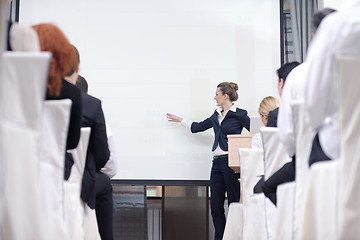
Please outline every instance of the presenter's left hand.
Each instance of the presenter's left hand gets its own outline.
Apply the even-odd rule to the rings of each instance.
[[[175,122],[180,122],[184,119],[181,117],[177,116],[173,114],[167,113],[166,116],[168,119],[168,121]]]

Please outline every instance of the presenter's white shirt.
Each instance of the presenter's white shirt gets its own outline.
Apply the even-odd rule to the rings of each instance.
[[[279,135],[280,141],[284,146],[289,156],[292,157],[295,155],[296,149],[296,145],[294,129],[293,114],[291,104],[293,100],[299,99],[303,99],[304,93],[305,76],[306,72],[307,64],[303,63],[292,70],[287,77],[282,93],[280,102],[280,106],[278,115],[277,124],[279,131]]]
[[[231,108],[227,111],[225,113],[223,117],[222,114],[222,110],[224,110],[220,107],[215,110],[219,113],[218,114],[217,118],[219,123],[220,126],[222,122],[229,110],[230,111],[236,112],[236,106],[233,104]],[[213,152],[213,156],[217,156],[221,155],[228,154],[228,151],[225,151],[220,148],[219,143],[216,148]],[[193,122],[188,120],[184,119],[181,121],[181,125],[185,127],[191,131],[191,126]]]
[[[310,123],[313,129],[319,133],[319,137],[320,143],[325,153],[332,158],[338,158],[340,155],[338,107],[338,81],[337,77],[338,73],[337,57],[345,55],[350,56],[360,56],[360,0],[349,0],[343,4],[339,11],[330,15],[323,20],[310,46],[307,59],[308,69],[306,75],[306,87],[304,99],[305,108],[308,113]]]

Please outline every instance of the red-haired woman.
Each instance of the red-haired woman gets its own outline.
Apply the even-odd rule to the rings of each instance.
[[[52,54],[47,85],[47,91],[46,100],[69,99],[72,101],[70,121],[68,131],[66,150],[73,149],[77,147],[80,137],[80,132],[82,121],[82,106],[80,89],[63,79],[71,69],[75,57],[76,57],[72,46],[67,39],[63,32],[56,26],[52,24],[38,24],[31,27],[36,31],[39,38],[41,51],[47,51]],[[65,164],[65,180],[69,178],[73,161],[72,157],[70,153],[66,153]]]

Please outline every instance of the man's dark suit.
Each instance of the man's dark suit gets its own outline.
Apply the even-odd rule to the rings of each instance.
[[[90,208],[95,209],[95,184],[96,172],[99,172],[101,168],[105,165],[109,158],[110,154],[107,141],[106,128],[105,121],[101,105],[101,101],[98,99],[82,92],[83,115],[82,116],[83,123],[82,124],[83,127],[90,127],[91,131],[85,166],[83,179],[82,182],[81,198],[88,204]]]
[[[86,160],[83,178],[82,182],[81,197],[88,205],[90,208],[95,209],[98,223],[99,231],[102,240],[113,239],[112,223],[112,210],[113,206],[112,197],[112,189],[109,177],[108,177],[99,171],[105,165],[109,158],[110,153],[107,141],[106,126],[100,100],[85,93],[81,92],[83,108],[82,120],[83,120],[82,126],[91,128],[89,143]]]

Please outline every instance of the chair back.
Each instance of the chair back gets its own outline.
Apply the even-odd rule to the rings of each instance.
[[[257,210],[248,207],[251,205],[252,207],[254,204],[249,202],[251,197],[253,196],[253,189],[256,184],[261,177],[258,176],[263,175],[264,171],[263,150],[260,149],[238,148],[240,164],[241,188],[241,197],[243,206],[242,211],[242,222],[241,226],[243,226],[242,233],[247,230],[245,229],[250,227],[246,222],[251,221],[253,212]]]
[[[294,224],[293,226],[294,236],[298,236],[299,226],[301,221],[302,215],[302,211],[304,200],[304,195],[305,187],[307,184],[308,176],[310,171],[309,166],[309,159],[311,151],[312,145],[313,140],[315,135],[315,131],[310,127],[306,118],[306,113],[304,109],[304,103],[302,98],[298,100],[293,100],[291,105],[292,105],[295,136],[296,146],[296,167],[294,208]]]
[[[264,153],[264,179],[265,181],[270,177],[277,171],[286,163],[291,161],[291,158],[287,154],[285,148],[281,143],[279,139],[278,128],[268,127],[261,127],[260,131],[262,136],[263,141]],[[266,230],[268,240],[272,239],[276,239],[277,229],[278,213],[276,208],[274,204],[267,198],[265,198],[265,202]]]
[[[39,202],[37,183],[37,174],[38,176],[36,149],[37,145],[35,134],[30,128],[4,120],[0,121],[0,185],[0,239],[46,239],[43,235],[43,227],[40,214],[41,210]]]
[[[43,223],[48,231],[48,239],[67,239],[65,224],[64,207],[64,168],[66,145],[70,115],[70,109],[72,103],[70,99],[66,99],[62,100],[50,100],[46,101],[42,112],[39,131],[39,141],[38,152],[39,156],[38,169],[38,185],[40,192],[40,196],[42,208],[42,217]]]
[[[262,136],[264,151],[264,159],[265,163],[264,172],[265,181],[284,165],[286,163],[291,161],[291,158],[287,154],[285,148],[281,143],[279,139],[278,128],[268,127],[261,127],[260,131]]]
[[[31,52],[5,52],[3,55],[3,69],[0,84],[0,118],[8,119],[10,121],[26,125],[32,128],[36,128],[38,123],[39,118],[45,97],[48,72],[51,54],[46,52],[37,53]]]
[[[266,200],[265,194],[261,193],[259,194],[255,194],[250,196],[247,207],[246,206],[247,210],[248,213],[246,217],[246,221],[243,217],[243,239],[246,240],[251,240],[256,239],[263,240],[267,239],[265,209],[264,204]]]
[[[253,194],[253,188],[264,173],[263,150],[258,149],[239,148],[240,170],[242,194],[242,203],[246,203],[251,195]]]
[[[305,188],[303,201],[304,201],[301,214],[301,221],[299,225],[299,230],[295,239],[306,240],[311,239],[320,240],[324,239],[335,240],[340,239],[337,235],[337,201],[338,203],[337,197],[339,193],[338,189],[339,169],[339,160],[333,160],[331,161],[323,161],[317,162],[311,165],[306,187]],[[355,238],[347,238],[351,240]]]
[[[360,57],[343,56],[338,59],[339,89],[339,120],[341,136],[340,137],[341,146],[340,167],[339,221],[340,229],[340,239],[352,239],[360,237],[360,192],[357,187],[360,181],[360,133],[359,129],[360,123],[360,64]]]
[[[280,240],[284,240],[293,239],[293,228],[294,214],[293,216],[294,208],[295,182],[288,182],[282,184],[277,187],[277,203],[278,221],[276,239]]]
[[[71,174],[68,180],[68,182],[81,182],[82,180],[85,164],[86,160],[86,156],[88,147],[91,128],[87,127],[83,127],[82,129],[81,127],[81,135],[79,143],[76,149],[73,149],[69,151],[72,155],[74,160],[74,164],[71,170]]]
[[[69,151],[72,155],[74,160],[74,164],[71,170],[71,174],[68,180],[64,182],[65,214],[65,220],[66,228],[68,232],[68,239],[71,240],[84,239],[83,223],[84,221],[84,203],[80,197],[82,180],[86,158],[86,156],[89,140],[90,133],[91,129],[88,127],[83,127],[81,130],[81,135],[79,143],[77,148]]]
[[[0,97],[0,195],[0,239],[45,239],[43,235],[43,226],[39,215],[41,211],[39,204],[37,182],[38,170],[37,166],[38,160],[37,151],[37,128],[45,96],[48,70],[51,54],[47,53],[11,52],[6,52],[2,54],[1,64]]]

